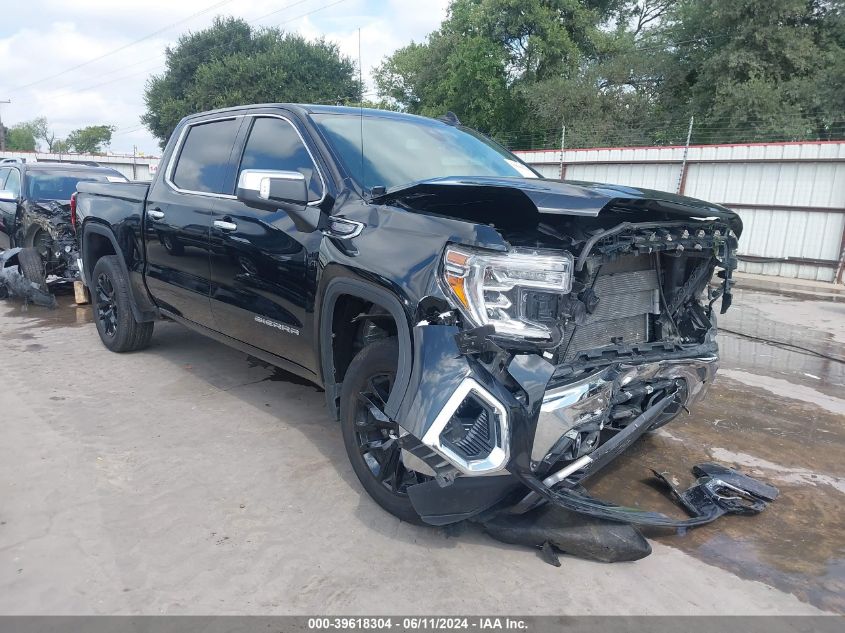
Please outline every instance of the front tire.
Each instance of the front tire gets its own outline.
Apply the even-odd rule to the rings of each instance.
[[[40,289],[46,290],[46,275],[44,263],[40,255],[36,249],[32,248],[23,248],[17,255],[19,269],[24,278],[31,282],[37,284]]]
[[[375,404],[383,408],[386,403],[395,379],[398,362],[398,342],[394,336],[376,341],[360,350],[354,358],[346,372],[341,392],[340,415],[344,444],[353,469],[365,490],[381,507],[401,520],[416,524],[423,524],[420,517],[413,507],[407,493],[408,486],[424,481],[425,476],[406,469],[403,464],[398,440],[399,424],[377,421],[359,395],[365,392]]]
[[[91,292],[96,326],[103,344],[112,351],[120,353],[139,350],[149,345],[154,326],[152,322],[140,323],[135,320],[131,307],[129,281],[123,270],[118,255],[109,255],[98,260],[91,275]]]

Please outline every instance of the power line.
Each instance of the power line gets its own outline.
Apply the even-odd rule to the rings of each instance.
[[[57,73],[11,89],[12,92],[24,89],[63,75],[71,71],[78,69],[122,51],[162,33],[180,24],[182,24],[198,16],[220,7],[233,1],[231,0],[220,0],[204,9],[135,40],[96,57],[65,69]]]
[[[104,73],[99,73],[99,77],[112,75],[132,67],[140,65],[158,58],[165,54],[165,50],[152,57],[145,58],[141,60],[136,61],[131,64],[125,65],[121,67]],[[293,7],[311,1],[309,0],[297,0],[297,1],[251,20],[247,23],[252,23]],[[107,53],[99,58],[90,60],[74,68],[81,67],[111,54]],[[72,86],[75,80],[71,79],[65,86],[60,85],[55,87],[65,87]],[[71,93],[85,90],[88,88],[84,87],[74,89]],[[225,3],[219,2],[205,11],[210,10]],[[150,69],[150,71],[159,69],[163,66],[159,64],[155,67]],[[28,85],[34,85],[43,81],[45,81],[50,78],[43,79]],[[186,21],[193,18],[200,14],[198,13],[190,17],[185,19]],[[166,30],[179,23],[173,23],[170,27],[166,27],[161,30]],[[140,73],[132,73],[134,74],[124,76],[126,78]],[[144,37],[139,40],[136,40],[135,43],[143,41]],[[132,45],[131,43],[124,46],[124,48]],[[28,86],[22,86],[17,89],[21,89]],[[114,80],[117,81],[122,80],[119,78]],[[60,95],[50,95],[53,96],[62,96]],[[102,85],[98,83],[96,86]],[[65,74],[67,71],[60,74]],[[144,36],[147,38],[151,36]],[[62,93],[65,94],[71,94],[69,93]],[[117,50],[111,52],[116,52]]]
[[[145,58],[136,61],[105,72],[97,72],[97,78],[101,79],[118,73],[122,73],[128,69],[145,64],[164,55],[164,50],[154,57]],[[73,92],[86,89],[84,87],[80,89],[75,87],[78,84],[79,80],[72,78],[68,78],[68,80],[55,83],[50,85],[50,89],[61,89],[74,88]],[[23,99],[24,101],[33,99],[31,96]]]
[[[121,81],[147,72],[151,73],[166,68],[166,64],[159,64],[146,70],[133,73],[106,81],[98,83],[81,88],[75,88],[74,90],[56,95],[51,95],[51,97],[60,96],[65,96],[75,94]],[[334,2],[321,6],[283,21],[273,26],[282,26],[291,22],[324,10],[348,1],[349,0],[336,0]],[[251,24],[257,21],[284,10],[304,3],[311,0],[299,0],[281,8],[248,21],[246,23]],[[226,44],[220,44],[204,50],[205,55],[216,50],[225,50]],[[155,59],[164,53],[160,53],[157,55],[135,63],[132,65],[137,65],[145,61],[150,61]],[[34,97],[29,97],[22,100],[25,102],[34,100]],[[28,85],[33,85],[42,81],[40,80]],[[196,59],[201,55],[195,55]]]

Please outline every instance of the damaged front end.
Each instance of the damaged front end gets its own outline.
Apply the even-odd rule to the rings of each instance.
[[[633,444],[644,433],[664,425],[704,397],[718,369],[715,302],[725,311],[731,304],[732,274],[741,222],[729,210],[686,199],[605,198],[597,186],[589,190],[593,207],[569,215],[555,206],[555,197],[527,188],[535,222],[496,227],[510,246],[506,254],[450,244],[444,253],[440,276],[442,290],[454,309],[429,314],[414,329],[414,359],[409,388],[396,413],[405,467],[430,478],[407,489],[414,508],[426,523],[444,525],[475,517],[529,515],[546,504],[598,519],[637,525],[682,528],[708,523],[724,513],[756,513],[778,493],[745,476],[713,465],[696,467],[701,479],[688,491],[671,493],[690,516],[684,520],[591,498],[582,484]],[[439,213],[466,207],[457,195],[438,196],[438,192],[462,183],[417,188],[390,201],[418,211]],[[718,284],[710,282],[718,269]]]
[[[24,201],[20,220],[20,230],[19,243],[36,250],[42,259],[47,277],[72,282],[79,278],[78,262],[79,258],[78,247],[73,222],[73,202],[46,200],[44,201]]]

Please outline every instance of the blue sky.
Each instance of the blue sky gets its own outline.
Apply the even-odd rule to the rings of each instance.
[[[58,137],[64,137],[70,130],[90,124],[108,123],[118,127],[110,149],[115,152],[131,152],[134,144],[142,153],[158,154],[158,144],[138,121],[144,109],[142,93],[146,79],[163,68],[163,50],[185,31],[206,28],[217,14],[239,16],[257,25],[278,26],[313,39],[322,36],[339,44],[342,52],[356,59],[358,55],[358,28],[361,32],[364,77],[371,87],[371,70],[387,54],[413,40],[419,41],[438,26],[445,16],[448,0],[179,0],[73,0],[16,0],[7,4],[0,25],[0,60],[4,60],[0,80],[0,100],[11,99],[12,103],[0,105],[3,122],[7,125],[45,115]]]

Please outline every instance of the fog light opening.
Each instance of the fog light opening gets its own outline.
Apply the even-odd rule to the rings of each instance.
[[[464,474],[474,475],[495,472],[505,467],[509,458],[509,434],[507,409],[475,379],[466,378],[451,396],[421,440],[443,456]]]

